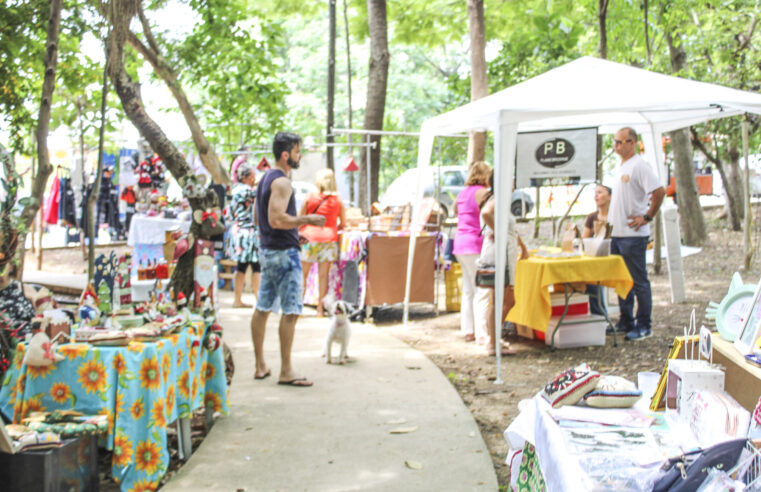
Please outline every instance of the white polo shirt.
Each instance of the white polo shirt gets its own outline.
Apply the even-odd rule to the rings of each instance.
[[[629,216],[644,216],[649,209],[649,195],[661,186],[653,169],[639,154],[636,154],[615,169],[608,220],[613,227],[612,232],[612,237],[646,237],[650,235],[650,227],[648,223],[636,230],[628,226]]]

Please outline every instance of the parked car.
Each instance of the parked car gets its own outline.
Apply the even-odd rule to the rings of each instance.
[[[431,166],[424,171],[424,197],[433,197],[435,192],[434,177],[438,177],[440,185],[438,195],[438,201],[444,218],[456,215],[455,206],[457,195],[464,189],[468,170],[467,166]],[[379,201],[382,209],[395,206],[401,206],[412,202],[415,196],[419,173],[418,168],[413,168],[404,172],[392,182],[381,196]],[[534,203],[529,194],[522,190],[515,190],[512,195],[511,202],[511,212],[517,217],[523,217],[532,210]]]
[[[291,184],[294,191],[296,206],[297,214],[300,209],[303,202],[307,195],[311,193],[317,193],[318,189],[316,185],[306,181],[293,181]]]

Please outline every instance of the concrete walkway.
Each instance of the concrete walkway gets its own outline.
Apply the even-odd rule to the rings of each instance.
[[[321,354],[329,320],[306,313],[297,326],[293,355],[295,369],[315,382],[312,388],[294,388],[276,384],[279,369],[278,316],[270,316],[265,344],[266,359],[273,372],[272,377],[258,381],[253,380],[253,355],[249,327],[251,309],[230,309],[231,293],[222,293],[220,318],[225,331],[225,339],[235,355],[236,372],[229,394],[231,416],[219,418],[209,434],[190,459],[161,491],[213,490],[237,491],[496,491],[498,485],[491,460],[476,423],[447,379],[424,355],[371,325],[353,324],[349,355],[356,361],[342,366],[325,364]],[[390,434],[393,429],[408,428],[410,433]],[[254,296],[243,299],[250,304]]]

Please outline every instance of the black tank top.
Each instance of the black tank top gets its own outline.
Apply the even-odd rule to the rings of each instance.
[[[276,229],[271,227],[268,216],[268,209],[271,192],[271,185],[274,180],[281,177],[287,177],[285,173],[279,169],[275,168],[267,171],[257,186],[257,202],[256,209],[260,238],[260,246],[265,249],[282,250],[300,247],[298,236],[298,228],[288,229]],[[286,214],[297,217],[294,193],[291,192],[286,211]]]

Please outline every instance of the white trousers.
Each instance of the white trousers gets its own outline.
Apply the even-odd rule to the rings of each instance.
[[[477,339],[485,339],[488,335],[486,321],[489,305],[490,290],[476,286],[476,261],[480,255],[477,254],[470,254],[466,255],[455,255],[461,267],[462,277],[461,318],[461,333],[465,335],[474,334]]]

